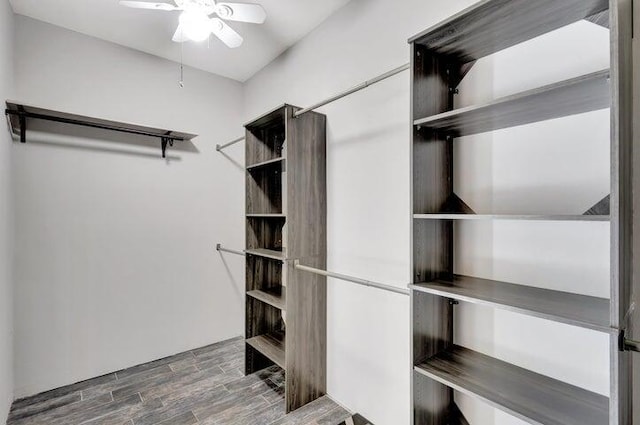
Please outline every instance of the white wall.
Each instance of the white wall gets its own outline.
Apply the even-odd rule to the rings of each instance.
[[[404,73],[319,110],[328,115],[329,270],[403,286],[410,280],[410,240],[409,73]],[[477,212],[518,213],[583,213],[608,193],[608,111],[598,112],[459,140],[455,146],[456,190]],[[469,5],[474,1],[420,1],[354,0],[245,84],[245,118],[250,118],[284,101],[304,107],[409,61],[407,38]],[[329,280],[328,393],[338,401],[380,425],[409,424],[410,414],[409,304],[405,297]],[[608,298],[608,226],[604,224],[503,223],[457,226],[456,272]],[[490,309],[462,305],[456,308],[456,342],[471,348],[603,394],[608,395],[608,340],[604,334]],[[460,87],[459,107],[608,67],[608,32],[586,21],[479,62]],[[471,424],[513,424],[522,422],[478,402],[456,396]],[[584,353],[580,360],[570,353]]]
[[[178,87],[179,68],[177,64],[23,17],[16,17],[16,98],[28,104],[88,115],[196,133],[196,153],[168,149],[172,160],[162,161],[157,140],[144,147],[138,138],[102,133],[89,132],[57,126],[47,128],[55,134],[30,132],[27,145],[13,144],[16,231],[15,256],[16,396],[24,396],[239,335],[243,333],[243,260],[234,256],[222,261],[214,247],[217,241],[234,246],[243,246],[243,168],[215,151],[215,144],[237,137],[241,129],[242,86],[236,82],[186,67],[184,90]]]
[[[13,235],[11,197],[11,145],[9,133],[5,131],[0,131],[0,424],[5,422],[13,397],[13,290],[11,257],[12,255],[12,239]],[[11,96],[13,85],[13,35],[14,15],[8,2],[0,2],[0,100]]]

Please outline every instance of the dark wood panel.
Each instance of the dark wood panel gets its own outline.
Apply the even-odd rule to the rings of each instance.
[[[450,350],[442,353],[417,366],[415,370],[425,376],[447,385],[456,390],[480,399],[495,407],[532,424],[557,425],[602,425],[608,423],[608,398],[603,396],[495,359],[456,345]]]
[[[285,353],[285,342],[286,338],[284,332],[275,332],[257,336],[247,340],[247,343],[252,347],[267,357],[280,367],[286,370]]]
[[[604,70],[499,99],[484,104],[471,106],[415,120],[414,124],[426,132],[435,131],[456,136],[462,136],[480,133],[593,111],[611,107],[609,70]]]
[[[282,157],[276,157],[278,158],[268,160],[251,165],[246,166],[247,170],[252,170],[263,167],[269,166],[276,163],[286,161],[286,159]]]
[[[610,200],[611,218],[611,326],[624,329],[628,326],[626,322],[627,314],[632,306],[631,292],[633,276],[633,240],[637,237],[634,233],[633,201],[634,151],[634,117],[638,112],[633,110],[634,78],[634,57],[637,58],[637,44],[632,40],[633,32],[633,16],[637,15],[638,5],[631,0],[610,0],[611,71],[611,95],[612,99],[611,120],[611,195]],[[615,338],[611,338],[611,391],[610,424],[629,424],[632,419],[632,385],[631,354],[627,352],[620,352]]]
[[[277,162],[264,167],[249,170],[247,173],[246,184],[246,214],[283,214],[283,186],[286,175],[284,162]]]
[[[294,119],[292,109],[288,112],[287,131],[288,135],[287,186],[287,257],[300,259],[312,267],[326,269],[326,116],[311,111]],[[287,380],[286,385],[287,411],[292,411],[324,395],[326,391],[326,281],[325,277],[296,270],[292,262],[288,264],[287,310]]]
[[[253,298],[247,296],[246,301],[246,330],[245,337],[248,341],[255,337],[271,333],[283,331],[284,327],[281,310]],[[245,369],[245,373],[250,374],[263,369],[273,364],[274,359],[254,346],[250,344],[246,347]],[[257,355],[253,350],[257,350],[262,355]]]
[[[245,148],[245,153],[247,168],[250,169],[261,164],[286,157],[286,136],[285,114],[282,108],[268,113],[254,121],[246,125]]]
[[[197,136],[194,134],[134,124],[124,122],[107,120],[103,119],[65,112],[31,106],[16,102],[6,101],[7,109],[14,111],[22,111],[31,114],[35,114],[53,118],[66,120],[79,121],[89,124],[107,127],[117,128],[146,133],[155,135],[155,137],[167,136],[182,140],[191,140]],[[10,123],[11,125],[11,131],[15,134],[20,134],[20,121],[15,115],[11,115]]]
[[[425,47],[435,53],[449,55],[457,58],[462,62],[472,61],[536,37],[601,12],[609,7],[607,0],[484,0],[408,40]]]
[[[286,222],[284,218],[276,217],[254,217],[247,218],[246,235],[246,245],[247,249],[265,249],[277,251],[286,251],[283,241],[283,234],[286,234],[285,228]]]
[[[605,215],[610,216],[610,195],[608,195],[597,203],[584,213],[584,215]]]
[[[414,213],[438,212],[450,205],[453,197],[453,141],[434,132],[419,132],[414,126],[412,134],[412,207]],[[411,117],[439,114],[453,107],[453,88],[459,82],[461,67],[449,58],[432,54],[422,47],[412,45],[412,92]],[[453,339],[453,309],[448,300],[428,294],[411,292],[411,311],[412,333],[411,345],[412,365],[418,364],[450,346]],[[412,221],[412,262],[413,282],[449,277],[453,270],[453,223],[444,221]],[[423,379],[412,374],[412,399],[413,415],[412,420],[415,425],[446,425],[451,423],[451,407],[453,403],[453,390],[434,380]]]
[[[610,215],[514,215],[467,214],[458,213],[454,214],[440,213],[436,214],[415,214],[413,218],[423,220],[511,220],[534,221],[610,221]]]
[[[249,291],[276,288],[282,285],[283,267],[281,261],[271,259],[266,257],[250,255],[246,259],[246,290]]]
[[[281,310],[286,310],[286,287],[273,287],[273,288],[261,290],[254,290],[247,292],[247,295],[268,304]]]
[[[413,290],[476,304],[486,305],[533,316],[609,333],[616,331],[609,326],[609,319],[610,301],[607,299],[539,288],[467,276],[456,275],[452,281],[446,281],[442,280],[412,285]]]
[[[609,29],[610,27],[610,17],[609,12],[607,9],[606,11],[600,12],[591,16],[587,17],[586,20],[602,27]]]
[[[326,198],[326,116],[311,111],[294,119],[292,110],[287,122],[287,130],[290,141],[288,149],[287,182],[287,204],[288,236],[287,245],[289,256],[293,258],[300,258],[320,256],[324,258],[326,251],[326,213],[327,209]]]
[[[259,256],[272,259],[283,261],[285,260],[285,254],[281,251],[272,250],[266,249],[250,249],[246,250],[247,255]]]

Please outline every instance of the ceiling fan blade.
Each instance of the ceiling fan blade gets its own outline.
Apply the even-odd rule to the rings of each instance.
[[[172,41],[180,43],[185,42],[189,40],[185,33],[183,26],[183,25],[179,24],[172,38]]]
[[[240,46],[243,42],[243,38],[234,30],[225,23],[225,22],[218,18],[211,18],[211,32],[215,35],[229,47],[232,48],[236,48]]]
[[[255,4],[233,3],[226,3],[222,2],[216,4],[216,12],[220,18],[227,20],[261,24],[265,22],[266,18],[266,11],[261,5]]]
[[[180,8],[174,5],[167,3],[160,3],[152,2],[138,1],[120,0],[119,5],[125,6],[133,8],[146,9],[158,10],[169,11],[180,10]]]

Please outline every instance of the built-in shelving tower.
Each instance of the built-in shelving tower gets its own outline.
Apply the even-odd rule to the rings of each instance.
[[[294,410],[325,394],[326,386],[326,277],[296,271],[294,259],[315,267],[326,269],[326,116],[310,111],[295,118],[296,107],[284,105],[246,125],[246,363],[246,373],[250,374],[275,364],[285,370],[285,395],[287,412]]]
[[[479,399],[532,424],[577,425],[630,425],[630,354],[621,350],[619,340],[630,301],[631,257],[631,171],[632,17],[631,0],[485,0],[410,39],[412,62],[412,249],[413,282],[411,286],[412,324],[412,391],[413,425],[442,425],[467,423],[454,401],[454,390]],[[477,215],[453,193],[453,147],[459,137],[602,109],[611,107],[611,194],[584,215]],[[453,261],[454,223],[458,220],[497,220],[606,221],[611,225],[611,295],[606,299],[471,277],[454,275]],[[454,305],[469,302],[543,318],[606,333],[610,336],[611,390],[609,398],[533,372],[454,344],[453,337]],[[589,18],[611,29],[611,68],[479,105],[454,110],[453,97],[461,80],[478,59],[583,19]]]

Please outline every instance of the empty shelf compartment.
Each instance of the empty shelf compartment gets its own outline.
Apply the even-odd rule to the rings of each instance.
[[[257,336],[246,340],[249,345],[283,369],[285,369],[285,332],[273,332],[268,334]]]
[[[416,372],[472,397],[480,399],[501,410],[532,424],[557,425],[602,425],[608,423],[609,399],[606,397],[473,351],[459,346],[454,346],[449,350],[445,351],[414,367]]]
[[[499,99],[484,104],[471,106],[415,120],[413,124],[427,130],[440,132],[457,137],[481,133],[572,115],[609,108],[611,100],[610,95],[609,70],[604,70]]]
[[[610,303],[608,299],[540,288],[467,276],[456,275],[452,282],[441,280],[411,285],[411,289],[416,291],[471,303],[489,306],[541,318],[609,333],[614,330],[609,326]]]
[[[246,293],[247,295],[253,298],[268,304],[274,307],[284,311],[286,308],[286,288],[281,286],[272,288],[252,290]]]
[[[479,2],[435,26],[424,31],[409,40],[436,54],[441,54],[453,58],[462,63],[473,61],[581,20],[608,9],[610,3],[606,0],[529,0],[494,0]]]

